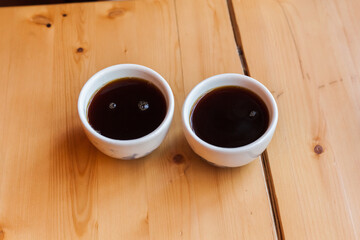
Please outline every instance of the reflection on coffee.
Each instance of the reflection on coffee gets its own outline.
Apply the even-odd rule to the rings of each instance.
[[[102,135],[113,139],[124,140],[136,139],[144,136],[152,132],[161,124],[165,117],[167,108],[165,99],[161,91],[152,83],[143,79],[130,77],[115,80],[109,83],[100,89],[91,100],[88,110],[88,121],[93,128]]]
[[[227,86],[214,89],[200,98],[194,105],[190,118],[191,122],[191,126],[197,136],[206,142],[219,147],[230,148],[238,147],[246,145],[256,140],[266,132],[269,124],[269,113],[267,108],[262,99],[250,90],[236,86]]]

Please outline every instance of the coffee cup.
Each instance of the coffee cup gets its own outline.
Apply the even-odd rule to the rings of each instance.
[[[207,161],[215,165],[225,167],[238,167],[247,164],[258,157],[266,148],[270,142],[274,133],[278,119],[278,109],[274,98],[268,89],[258,81],[250,77],[239,74],[228,73],[214,76],[204,80],[194,87],[187,97],[183,105],[182,114],[183,131],[188,142],[193,151]],[[227,144],[232,147],[217,145],[202,136],[200,137],[194,128],[193,123],[193,115],[201,100],[210,93],[218,89],[226,89],[230,87],[241,88],[259,97],[267,110],[267,116],[268,120],[263,132],[260,136],[245,145],[237,146],[233,146],[227,142]],[[210,115],[199,123],[202,126],[209,126],[205,133],[210,135],[213,130],[221,133],[221,129],[217,129],[217,123],[211,125],[212,118],[218,118],[218,116]],[[258,113],[254,111],[249,111],[250,118],[254,116]],[[222,98],[226,98],[226,91],[222,91]],[[217,101],[213,100],[208,103],[214,105]],[[208,107],[211,111],[211,105]],[[215,142],[217,136],[215,135]]]
[[[78,101],[78,112],[82,126],[90,142],[99,150],[110,157],[127,160],[139,158],[146,156],[158,147],[166,136],[172,120],[174,112],[174,97],[171,88],[165,79],[159,74],[153,70],[144,66],[133,64],[119,64],[103,69],[92,76],[84,85],[80,93]],[[93,128],[89,122],[88,112],[90,103],[96,94],[106,85],[117,79],[125,79],[123,78],[133,79],[131,78],[142,79],[151,83],[161,92],[165,100],[166,108],[163,119],[157,128],[145,135],[134,139],[128,139],[124,140],[114,139],[103,135]]]

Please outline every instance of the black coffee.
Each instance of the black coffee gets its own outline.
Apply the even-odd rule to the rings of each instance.
[[[244,88],[235,86],[225,86],[213,90],[203,96],[194,105],[190,119],[192,128],[197,136],[208,143],[219,147],[232,148],[246,145],[254,141],[264,134],[268,127],[269,121],[269,114],[266,106],[262,99],[254,93]]]
[[[165,99],[160,90],[153,84],[145,80],[137,78],[122,78],[113,81],[101,88],[95,95],[91,101],[88,110],[88,119],[91,126],[102,135],[113,139],[124,140],[134,139],[142,137],[148,134],[157,128],[165,118],[167,107]]]

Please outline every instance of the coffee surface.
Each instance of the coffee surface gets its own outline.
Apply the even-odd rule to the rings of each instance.
[[[93,128],[102,135],[113,139],[122,140],[128,140],[142,137],[152,132],[161,124],[165,117],[167,108],[166,101],[161,91],[153,84],[146,80],[138,78],[122,78],[113,81],[101,88],[94,96],[89,104],[88,113],[88,121]]]
[[[230,148],[238,147],[246,145],[256,140],[264,134],[268,127],[269,123],[269,113],[267,107],[261,98],[251,91],[242,87],[232,86],[227,86],[214,89],[203,96],[194,104],[190,118],[191,122],[191,126],[197,136],[206,142],[219,147]]]

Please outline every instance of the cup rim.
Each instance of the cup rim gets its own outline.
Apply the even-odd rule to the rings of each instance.
[[[86,129],[93,135],[97,138],[103,141],[107,142],[111,144],[132,145],[141,143],[146,142],[150,140],[160,134],[165,127],[171,123],[174,111],[174,105],[175,105],[173,93],[167,81],[158,73],[152,69],[143,65],[133,64],[125,63],[127,64],[119,64],[110,66],[103,69],[97,72],[91,77],[89,78],[83,86],[80,92],[78,100],[78,113],[81,121]],[[148,134],[139,138],[132,139],[126,140],[113,139],[102,135],[94,130],[94,129],[90,124],[87,119],[87,109],[90,103],[86,102],[85,111],[83,111],[83,106],[85,101],[85,97],[89,87],[98,79],[109,72],[124,69],[128,70],[131,69],[135,70],[139,70],[143,72],[148,73],[158,79],[160,83],[165,89],[165,93],[160,90],[167,98],[168,100],[167,112],[163,120],[157,128]],[[115,79],[109,79],[101,86],[90,94],[94,94],[105,85],[109,82],[113,81]]]
[[[257,146],[262,144],[266,140],[268,135],[272,133],[275,129],[278,121],[278,110],[276,102],[273,96],[267,88],[261,83],[255,79],[245,75],[237,73],[225,73],[212,76],[202,81],[195,86],[190,92],[187,96],[184,102],[182,110],[182,120],[186,130],[191,136],[195,140],[202,145],[207,148],[226,153],[231,153],[238,152],[247,151]],[[206,94],[215,89],[219,87],[228,86],[240,86],[238,85],[225,83],[216,87],[211,88],[201,92],[201,94],[195,99],[197,100],[190,103],[190,98],[200,89],[204,88],[204,86],[210,83],[218,81],[222,78],[228,78],[230,77],[240,79],[250,82],[258,87],[268,96],[270,104],[273,110],[270,114],[273,116],[270,119],[270,123],[266,131],[259,138],[252,142],[248,144],[243,146],[230,148],[222,147],[217,146],[209,143],[203,140],[195,134],[194,130],[190,127],[190,118],[192,110],[196,101],[202,97]],[[188,105],[190,109],[189,114],[185,112]],[[262,98],[263,102],[265,100]]]

